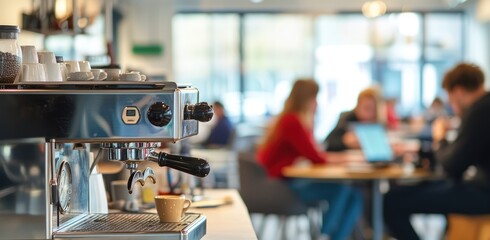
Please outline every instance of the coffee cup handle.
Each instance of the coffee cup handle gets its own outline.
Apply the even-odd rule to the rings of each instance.
[[[100,72],[99,76],[99,80],[103,80],[107,79],[107,75],[108,76],[106,72]]]
[[[184,207],[182,211],[182,216],[184,216],[186,211],[189,209],[192,203],[190,200],[186,199],[185,201],[184,199]],[[187,203],[187,207],[186,205]]]
[[[141,80],[139,81],[146,81],[146,77],[147,79],[146,75],[142,75],[144,74],[140,75]]]

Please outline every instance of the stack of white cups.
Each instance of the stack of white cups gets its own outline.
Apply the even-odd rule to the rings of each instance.
[[[56,62],[56,58],[54,53],[52,52],[38,52],[38,54],[39,62],[44,66],[46,74],[46,80],[49,81],[62,81],[64,80],[62,74],[60,66],[60,64]]]
[[[21,81],[25,82],[42,81],[46,81],[46,75],[45,70],[43,65],[39,63],[37,52],[35,46],[25,45],[21,46],[22,56],[22,62]]]
[[[53,52],[37,52],[35,46],[27,45],[21,46],[22,54],[22,63],[21,82],[36,82],[43,81],[41,82],[52,81],[63,81],[62,72],[61,74],[60,64],[57,63],[55,56]]]

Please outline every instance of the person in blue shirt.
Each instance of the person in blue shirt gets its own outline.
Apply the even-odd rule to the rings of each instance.
[[[224,107],[222,103],[217,101],[213,105],[214,116],[217,120],[215,125],[212,128],[209,135],[205,141],[203,145],[210,147],[218,147],[227,146],[230,144],[234,129],[232,124],[228,117],[225,115],[225,111]]]

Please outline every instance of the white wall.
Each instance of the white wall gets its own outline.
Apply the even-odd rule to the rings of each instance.
[[[16,25],[22,28],[22,12],[31,12],[31,0],[0,0],[0,7],[1,11],[0,18],[0,25]],[[19,43],[22,45],[35,45],[39,49],[43,48],[42,42],[43,44],[43,36],[38,34],[27,32],[21,31],[21,34],[19,36]]]
[[[175,12],[174,7],[175,6],[172,0],[145,0],[141,1],[135,0],[120,0],[115,2],[115,6],[122,11],[124,17],[119,27],[119,34],[118,38],[119,44],[119,61],[123,68],[138,68],[149,74],[166,74],[168,78],[172,79],[172,18]],[[153,56],[146,56],[136,55],[132,53],[131,48],[134,43],[156,43],[163,44],[164,50],[163,55]]]

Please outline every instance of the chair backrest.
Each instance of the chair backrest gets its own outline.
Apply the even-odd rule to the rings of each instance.
[[[256,161],[254,153],[247,152],[249,153],[239,153],[238,156],[240,180],[240,193],[250,213],[276,214],[281,215],[298,215],[307,213],[307,206],[303,204],[283,180],[268,178],[265,171],[261,165]]]

